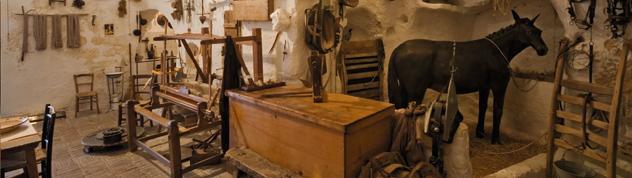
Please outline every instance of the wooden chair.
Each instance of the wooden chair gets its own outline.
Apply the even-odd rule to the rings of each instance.
[[[140,101],[138,102],[143,106],[144,106],[150,103],[151,91],[151,85],[145,87],[145,84],[151,80],[153,76],[149,74],[145,74],[147,75],[133,75],[132,78],[132,100]],[[123,126],[121,125],[126,122],[123,121],[126,119],[125,116],[126,115],[124,109],[127,103],[128,102],[124,102],[120,104],[119,103],[118,118],[118,126]],[[141,118],[139,125],[144,126],[144,122]],[[153,126],[153,122],[149,124],[151,124],[151,126]]]
[[[76,100],[75,117],[77,117],[77,113],[79,112],[79,108],[80,104],[86,104],[84,103],[80,103],[80,101],[87,100],[89,100],[90,108],[90,110],[93,110],[93,102],[96,103],[97,112],[100,113],[100,111],[98,103],[98,95],[96,91],[94,91],[94,75],[93,73],[90,73],[86,74],[78,74],[74,75],[74,79],[76,92]],[[82,88],[87,88],[89,85],[89,91],[83,91],[86,90]]]
[[[54,108],[50,104],[46,104],[45,111],[42,128],[42,133],[41,148],[36,150],[36,161],[40,164],[41,168],[41,172],[39,174],[44,178],[52,178],[52,162],[53,136],[54,132],[55,120],[56,116]],[[0,177],[4,178],[5,172],[22,169],[25,173],[26,163],[23,159],[9,158],[1,161],[0,166]]]

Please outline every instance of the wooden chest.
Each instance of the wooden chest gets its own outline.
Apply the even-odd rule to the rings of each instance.
[[[391,127],[394,108],[391,104],[342,94],[328,94],[328,101],[324,103],[313,103],[310,93],[303,94],[282,96],[277,94],[291,92],[310,91],[310,89],[282,87],[248,93],[243,91],[228,91],[227,94],[230,98],[230,147],[247,147],[271,162],[291,170],[298,171],[302,176],[319,178],[356,177],[362,167],[368,159],[380,153],[388,150],[391,140]]]

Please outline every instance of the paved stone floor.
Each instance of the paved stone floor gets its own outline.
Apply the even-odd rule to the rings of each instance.
[[[111,111],[106,113],[96,114],[88,112],[80,113],[78,118],[73,118],[74,113],[69,113],[69,118],[57,120],[55,127],[53,151],[53,173],[54,177],[65,178],[79,178],[83,177],[90,178],[118,178],[169,177],[169,168],[164,166],[146,153],[139,151],[133,153],[129,152],[126,148],[115,152],[87,154],[83,152],[83,145],[81,145],[81,139],[85,136],[100,130],[116,126],[117,117],[117,111]],[[199,177],[233,177],[225,171],[223,164],[211,166],[206,166],[185,174],[184,177],[194,178]],[[150,142],[149,145],[162,152],[166,152],[167,143],[165,138],[161,138],[156,141]],[[182,144],[191,143],[191,138],[182,138]],[[15,171],[7,175],[14,175],[22,171]],[[36,128],[41,128],[41,125],[36,125]]]

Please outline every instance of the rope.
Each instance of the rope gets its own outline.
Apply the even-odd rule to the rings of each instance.
[[[543,138],[549,133],[547,132],[543,134],[535,140],[531,141],[531,142],[517,149],[505,152],[495,152],[483,151],[484,154],[497,155],[502,155],[511,154],[516,152],[521,151],[531,146],[535,143],[539,141]]]
[[[516,81],[516,77],[511,76],[512,83],[513,83],[515,87],[519,89],[520,91],[525,92],[529,92],[535,88],[539,82],[538,81],[534,81],[532,85],[529,87],[525,89],[524,87],[518,85]]]

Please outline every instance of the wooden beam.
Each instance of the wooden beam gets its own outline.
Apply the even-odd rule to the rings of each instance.
[[[197,71],[197,75],[199,75],[204,83],[208,83],[208,77],[204,77],[207,76],[202,69],[199,64],[196,60],[195,56],[192,51],[186,40],[182,39],[180,39],[181,43],[185,48],[186,51],[188,55],[191,59]]]

